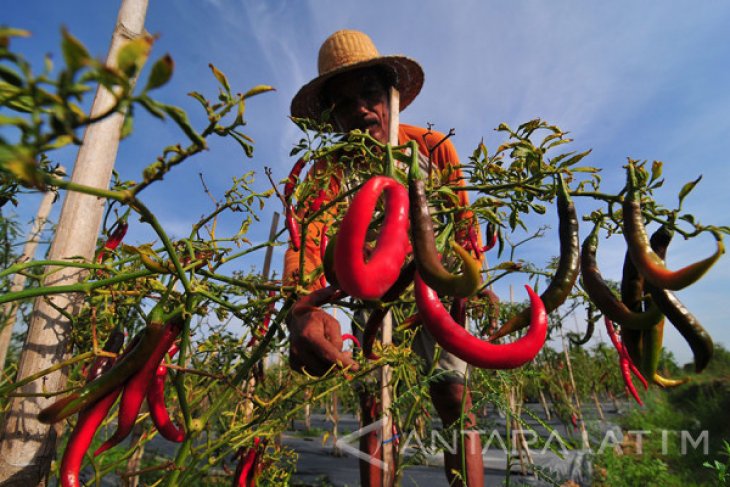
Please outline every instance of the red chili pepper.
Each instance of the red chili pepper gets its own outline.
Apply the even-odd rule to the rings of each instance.
[[[322,206],[326,199],[327,193],[324,189],[318,191],[317,197],[315,198],[309,208],[309,212],[316,212],[320,210]]]
[[[319,247],[320,257],[323,267],[323,273],[320,277],[320,283],[321,287],[326,287],[328,281],[327,276],[327,272],[324,270],[325,268],[326,251],[329,243],[329,238],[327,234],[328,226],[324,225],[321,231],[320,238],[320,243]],[[330,282],[331,285],[335,283]]]
[[[147,401],[152,421],[155,426],[162,436],[167,439],[174,442],[182,442],[185,436],[185,431],[174,424],[170,417],[166,406],[164,393],[165,387],[165,382],[168,372],[167,364],[161,363],[157,368],[155,375],[147,391]],[[173,344],[168,351],[168,355],[171,359],[178,352],[179,348],[177,344]]]
[[[253,446],[244,453],[242,448],[236,455],[240,457],[234,477],[233,487],[255,487],[258,473],[256,468],[260,459],[261,451],[260,446],[262,443],[259,437],[255,437]]]
[[[79,473],[82,462],[97,430],[107,416],[122,390],[118,389],[111,392],[94,404],[80,412],[74,429],[69,438],[60,467],[59,476],[62,487],[80,487]]]
[[[347,340],[351,340],[352,341],[354,346],[358,348],[362,347],[361,346],[359,341],[356,336],[355,336],[351,334],[342,334],[342,339],[343,341]]]
[[[292,197],[302,171],[308,160],[303,159],[299,159],[294,165],[291,170],[284,187],[283,195],[287,203],[291,202]]]
[[[385,308],[377,308],[372,311],[365,325],[363,335],[363,352],[366,358],[370,360],[378,360],[380,357],[373,352],[373,347],[383,320],[389,311]]]
[[[618,352],[620,368],[625,385],[638,404],[643,406],[643,403],[631,379],[631,372],[642,382],[646,390],[648,383],[635,366],[630,356],[626,347],[619,341],[617,333],[612,323],[608,318],[604,318],[607,332],[611,341]]]
[[[106,417],[122,390],[116,389],[79,413],[76,424],[69,438],[63,456],[59,472],[59,478],[62,487],[80,487],[79,473],[83,458],[89,447],[98,428]],[[110,357],[98,357],[89,369],[87,376],[87,382],[92,380],[106,372],[113,366],[115,359]],[[105,345],[104,350],[115,353],[119,351],[123,343],[124,335],[119,329],[115,329],[110,336]],[[130,343],[125,353],[132,349],[135,343]],[[103,358],[109,360],[98,361]]]
[[[271,322],[272,315],[275,309],[275,302],[273,299],[268,306],[261,325],[259,329],[253,332],[252,335],[247,344],[247,347],[251,347],[255,345],[257,341],[257,336],[263,336],[268,330],[269,326]],[[273,290],[269,290],[268,293],[269,298],[273,298],[277,293]]]
[[[293,205],[289,204],[286,206],[285,219],[285,225],[288,231],[289,235],[289,241],[291,246],[294,251],[300,251],[300,246],[301,236],[300,231],[299,224],[296,218],[295,212]]]
[[[106,373],[87,384],[79,391],[73,393],[55,402],[41,411],[38,415],[38,421],[49,424],[57,422],[85,408],[106,396],[115,389],[122,387],[130,377],[143,367],[155,349],[165,328],[165,321],[173,320],[180,315],[182,309],[177,309],[166,316],[163,307],[159,304],[150,312],[147,325],[132,341],[127,352],[115,362],[113,367]]]
[[[94,452],[95,456],[118,444],[128,436],[133,428],[142,403],[156,371],[164,356],[177,338],[184,324],[181,313],[166,324],[154,348],[141,368],[126,381],[120,402],[117,423],[117,429],[113,435]]]
[[[492,249],[496,244],[498,240],[498,233],[497,226],[490,221],[487,225],[486,232],[488,240],[486,245],[479,250],[484,253]]]
[[[450,315],[455,322],[464,328],[466,324],[467,314],[466,316],[467,308],[467,298],[459,298],[457,297],[453,299],[452,304],[450,310]]]
[[[526,286],[531,305],[531,320],[528,332],[522,337],[511,343],[499,345],[489,343],[473,336],[464,328],[455,323],[440,301],[437,293],[428,287],[416,272],[415,285],[415,296],[420,315],[426,327],[440,345],[446,350],[472,365],[488,369],[502,369],[517,368],[534,359],[544,344],[547,336],[547,315],[543,304],[539,297],[530,287]]]
[[[379,299],[397,280],[405,258],[408,239],[408,196],[404,187],[394,179],[383,176],[374,176],[364,184],[355,196],[341,224],[334,253],[336,275],[340,287],[353,297],[365,300]],[[384,192],[386,193],[385,216],[376,247],[366,263],[364,250],[369,223],[379,197]]]
[[[467,245],[463,245],[467,250],[471,249],[474,253],[476,259],[480,259],[481,255],[481,246],[479,246],[478,241],[477,233],[474,225],[469,225],[468,232],[468,240]]]
[[[106,242],[98,254],[97,259],[97,264],[102,262],[107,251],[111,251],[116,249],[122,241],[128,230],[128,224],[126,220],[120,219],[115,222],[112,228],[109,232],[109,236]]]
[[[623,213],[624,223],[623,232],[631,258],[636,267],[649,283],[661,289],[679,290],[697,281],[709,270],[724,252],[724,247],[720,233],[714,232],[717,246],[715,253],[707,258],[684,267],[676,271],[672,271],[666,268],[662,258],[653,251],[645,229],[641,207],[641,199],[634,164],[629,162],[627,174],[627,193],[623,203]]]

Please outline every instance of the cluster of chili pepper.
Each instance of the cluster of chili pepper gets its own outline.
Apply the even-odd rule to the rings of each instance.
[[[671,387],[684,383],[687,379],[674,380],[662,377],[657,371],[661,351],[665,318],[671,322],[688,343],[693,353],[696,371],[700,372],[706,367],[713,353],[712,340],[693,314],[688,311],[671,291],[681,289],[695,282],[706,273],[725,250],[719,234],[715,234],[717,241],[717,249],[713,255],[676,271],[665,268],[664,260],[673,235],[670,222],[663,225],[649,238],[646,232],[641,204],[641,194],[634,163],[630,162],[627,169],[626,195],[623,201],[623,233],[627,246],[621,285],[621,301],[616,298],[601,276],[596,263],[599,225],[596,225],[583,244],[581,259],[583,286],[590,299],[606,318],[620,324],[622,341],[620,353],[623,369],[625,356],[631,364],[636,364],[644,377],[662,387]]]
[[[370,360],[379,358],[373,353],[373,345],[379,329],[388,312],[387,303],[397,299],[415,279],[416,301],[419,309],[418,316],[441,346],[473,365],[486,368],[511,368],[518,367],[533,359],[544,344],[547,333],[547,315],[541,298],[528,288],[531,304],[524,326],[531,325],[525,336],[511,344],[497,345],[485,342],[471,335],[465,328],[467,299],[478,292],[481,284],[481,264],[467,249],[452,241],[451,246],[462,262],[463,273],[455,274],[444,267],[436,242],[424,181],[420,173],[416,142],[411,145],[411,162],[408,177],[408,192],[394,179],[387,176],[375,176],[365,182],[353,199],[336,236],[319,242],[326,281],[356,298],[384,303],[372,311],[364,329],[363,352]],[[379,198],[385,192],[383,221],[374,250],[366,252],[368,229]],[[478,256],[492,248],[498,239],[495,226],[488,226],[489,239],[486,246],[479,246],[475,228],[467,245]],[[563,286],[572,286],[578,268],[568,271],[565,263],[557,278]],[[571,227],[561,232],[576,241],[577,225],[573,209],[573,220],[565,224]],[[447,312],[439,300],[439,294],[454,297],[451,313]],[[569,215],[567,190],[563,184],[561,212]],[[551,288],[547,295],[554,303],[556,291]],[[403,265],[410,250],[414,258]],[[577,246],[571,239],[570,250]],[[298,303],[292,312],[297,314]]]
[[[182,309],[178,308],[166,314],[162,305],[158,303],[150,313],[145,329],[133,338],[122,354],[115,360],[104,359],[90,368],[87,384],[79,391],[57,401],[40,412],[38,418],[43,423],[55,423],[75,413],[80,413],[62,460],[61,475],[62,487],[79,486],[78,476],[81,462],[97,430],[110,411],[117,398],[121,395],[116,432],[94,453],[97,455],[121,442],[131,432],[144,399],[148,399],[155,424],[166,438],[180,442],[185,433],[172,424],[164,404],[164,375],[158,370],[166,353],[176,351],[172,346],[183,328]],[[115,337],[110,346],[118,351],[122,341]],[[157,380],[162,374],[162,381]]]

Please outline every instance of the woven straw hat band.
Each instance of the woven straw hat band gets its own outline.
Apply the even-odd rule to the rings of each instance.
[[[372,41],[368,36],[358,31],[348,30],[340,30],[331,35],[320,48],[318,59],[318,70],[320,75],[325,74],[335,69],[356,63],[373,59],[379,57],[379,53]]]

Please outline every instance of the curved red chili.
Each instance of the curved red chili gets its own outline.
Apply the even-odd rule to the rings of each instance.
[[[452,300],[452,302],[449,313],[453,320],[462,327],[466,327],[467,313],[467,298],[459,298],[457,297]]]
[[[303,169],[307,162],[305,159],[299,159],[294,165],[291,170],[288,176],[284,187],[283,194],[284,198],[287,203],[290,203],[295,189],[298,183],[300,175]]]
[[[364,184],[355,196],[341,224],[334,252],[336,274],[339,286],[351,296],[365,300],[379,299],[397,280],[406,255],[408,236],[408,197],[405,188],[394,179],[384,176],[374,176]],[[384,219],[375,248],[366,263],[364,251],[369,224],[377,202],[383,191],[386,195]]]
[[[560,174],[558,179],[557,204],[559,223],[560,255],[556,271],[547,288],[540,296],[548,314],[564,303],[572,290],[579,273],[580,265],[580,246],[578,234],[579,225],[574,204],[569,194],[568,187]],[[526,309],[511,318],[494,334],[488,339],[492,341],[526,327],[529,322],[529,310]]]
[[[120,402],[117,421],[117,428],[114,434],[101,445],[95,452],[95,456],[120,443],[131,433],[141,406],[154,375],[164,356],[177,338],[182,329],[184,322],[182,315],[178,315],[166,324],[154,348],[141,368],[125,382],[124,388]]]
[[[105,396],[79,413],[76,424],[69,437],[63,456],[59,472],[59,478],[62,487],[80,487],[79,473],[83,458],[92,442],[96,432],[121,392],[121,389],[116,389]],[[97,357],[87,373],[87,381],[91,381],[109,370],[113,365],[116,359],[109,357]],[[123,344],[124,336],[120,329],[114,329],[106,342],[103,350],[114,353],[118,352]],[[127,348],[127,353],[135,344],[131,343]]]
[[[254,445],[245,452],[241,449],[238,454],[240,458],[234,476],[233,487],[255,487],[258,474],[257,470],[257,466],[260,459],[262,442],[259,437],[254,437]]]
[[[262,322],[258,330],[254,330],[247,344],[247,347],[251,347],[256,344],[259,336],[263,336],[268,330],[275,307],[275,301],[272,299],[269,303]],[[268,290],[268,297],[272,298],[276,295],[276,291],[272,290]]]
[[[627,193],[623,203],[623,215],[624,221],[623,232],[632,261],[638,270],[650,283],[659,288],[673,290],[680,290],[700,279],[714,264],[724,252],[724,245],[719,233],[714,233],[717,245],[715,253],[709,257],[674,271],[665,267],[663,260],[652,249],[645,229],[641,207],[641,198],[634,165],[629,162],[627,174]]]
[[[62,487],[80,487],[79,472],[85,455],[91,444],[97,430],[107,416],[114,403],[121,393],[121,389],[116,389],[79,413],[76,425],[69,438],[62,460],[59,473],[60,482]]]
[[[357,338],[357,337],[351,334],[342,334],[342,339],[343,341],[347,340],[351,340],[356,348],[360,348],[362,346]]]
[[[528,332],[522,337],[511,343],[500,345],[489,343],[473,336],[464,328],[455,323],[440,301],[436,292],[428,287],[416,272],[415,285],[415,296],[421,319],[436,341],[446,350],[470,364],[481,368],[494,369],[506,369],[519,367],[534,359],[544,344],[547,336],[547,316],[544,305],[537,294],[527,285],[526,289],[530,298],[531,320]]]
[[[109,236],[103,247],[99,252],[97,258],[97,263],[101,263],[103,261],[104,257],[108,251],[111,251],[116,249],[122,241],[128,230],[128,224],[126,220],[120,219],[115,222],[112,228],[109,232]]]
[[[289,234],[289,241],[291,246],[294,251],[300,251],[301,237],[300,230],[293,205],[289,203],[286,207],[285,216],[285,225]]]
[[[183,442],[185,435],[185,431],[174,424],[170,417],[166,406],[164,393],[165,389],[165,382],[168,372],[168,368],[164,363],[160,363],[157,369],[154,377],[147,391],[147,401],[152,421],[156,428],[164,438],[174,442]],[[171,358],[178,352],[179,348],[177,344],[173,344],[170,348],[167,354]]]
[[[363,353],[365,357],[371,360],[378,360],[380,357],[373,352],[373,347],[382,323],[388,312],[387,308],[379,308],[372,310],[364,327],[363,338]]]

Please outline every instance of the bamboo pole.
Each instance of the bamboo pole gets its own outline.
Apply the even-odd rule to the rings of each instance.
[[[393,392],[391,384],[392,372],[389,365],[385,364],[381,369],[381,394],[382,422],[381,428],[382,460],[385,466],[382,473],[382,487],[389,487],[393,486],[395,469],[394,458],[393,441],[389,441],[393,434],[393,425],[391,409],[393,397]],[[400,103],[399,92],[395,87],[391,87],[389,91],[389,141],[391,145],[398,145],[398,138]],[[381,342],[384,348],[392,344],[392,319],[385,319],[382,328]]]
[[[262,275],[265,281],[268,281],[270,273],[270,269],[273,253],[273,246],[269,246],[266,250],[262,272]],[[272,218],[269,236],[269,243],[275,239],[280,215],[278,212],[274,212]],[[246,399],[243,406],[245,421],[251,421],[253,414],[253,401],[250,399]],[[256,374],[253,374],[248,380],[246,387],[246,396],[252,399],[256,384]],[[265,356],[256,366],[260,368],[262,378],[265,371]]]
[[[19,261],[24,262],[30,261],[34,258],[39,242],[41,233],[47,221],[56,193],[49,191],[44,194]],[[0,333],[0,370],[3,370],[12,336],[12,332],[16,321],[19,304],[18,302],[9,302],[4,305],[1,315],[7,317]],[[11,293],[20,291],[24,288],[26,280],[26,275],[18,273],[14,275],[12,281],[10,291]]]
[[[36,418],[39,411],[52,402],[54,398],[34,397],[18,397],[11,402],[0,444],[0,485],[9,486],[47,485],[51,462],[56,454],[56,440],[65,424],[48,425],[38,422]],[[67,357],[71,323],[57,309],[64,309],[74,315],[79,309],[83,296],[60,294],[49,298],[36,298],[26,341],[20,359],[17,378],[19,380],[62,361]],[[101,223],[105,201],[93,196],[70,192],[65,197],[57,230],[50,251],[49,258],[58,260],[74,256],[92,260]],[[116,113],[87,128],[74,166],[71,181],[99,188],[108,188],[117,152],[124,114]],[[107,65],[114,65],[119,48],[131,39],[144,35],[144,22],[149,0],[122,0],[107,57]],[[67,381],[67,371],[62,369],[21,388],[18,392],[28,395],[40,392],[52,392],[64,389]],[[87,273],[75,269],[65,268],[52,274],[43,284],[49,286],[76,283],[83,279]],[[101,87],[97,90],[91,110],[92,117],[108,112],[115,103],[115,95]]]

